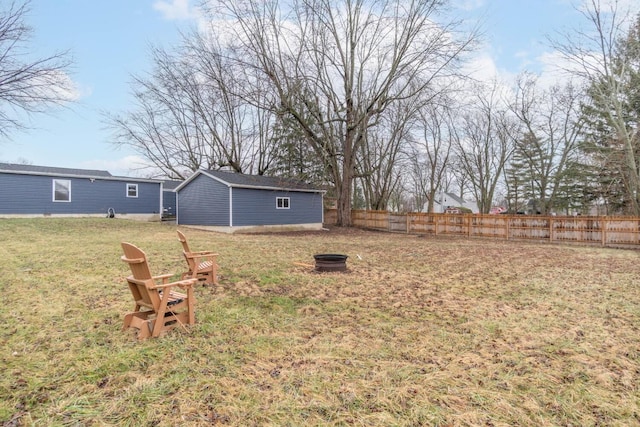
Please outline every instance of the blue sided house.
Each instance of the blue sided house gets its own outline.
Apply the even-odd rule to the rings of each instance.
[[[322,228],[323,218],[323,203],[324,191],[303,182],[275,177],[248,175],[224,171],[210,170],[199,170],[176,188],[177,212],[176,221],[178,225],[196,226],[223,232],[251,232],[268,231],[317,230]]]
[[[162,205],[162,181],[157,180],[112,176],[108,171],[62,168],[16,164],[0,163],[0,217],[57,216],[105,216],[155,221],[161,219]]]

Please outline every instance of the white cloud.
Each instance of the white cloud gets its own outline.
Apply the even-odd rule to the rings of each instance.
[[[63,104],[78,101],[86,96],[90,95],[91,91],[75,82],[69,74],[61,70],[54,70],[45,75],[35,77],[29,82],[34,88],[33,98],[50,99],[55,100]]]
[[[541,87],[548,88],[558,84],[563,84],[572,79],[572,75],[569,71],[575,68],[575,65],[569,62],[557,51],[547,51],[539,55],[536,60],[540,67],[538,82]]]
[[[482,81],[492,81],[498,76],[499,72],[495,63],[495,62],[489,53],[485,52],[480,52],[472,58],[470,60],[465,66],[466,71],[474,79]]]
[[[73,80],[70,75],[69,75],[61,71],[57,73],[56,79],[60,82],[58,88],[52,88],[50,89],[58,93],[56,94],[68,102],[78,101],[83,98],[90,95],[92,91],[86,87],[82,87]]]
[[[613,9],[617,9],[618,13],[624,13],[629,12],[630,15],[636,14],[640,10],[640,6],[636,0],[600,0],[599,2],[602,12],[608,12]],[[581,10],[592,9],[592,0],[583,0],[581,5],[579,6]]]
[[[189,7],[189,0],[156,0],[153,5],[154,9],[162,13],[163,17],[168,20],[189,20],[199,17],[196,8]]]
[[[453,7],[462,10],[466,11],[470,11],[482,8],[485,4],[485,0],[455,0],[453,3]]]

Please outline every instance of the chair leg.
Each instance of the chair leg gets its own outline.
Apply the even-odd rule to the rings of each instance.
[[[192,287],[187,288],[187,302],[188,320],[188,324],[191,325],[195,324],[195,313],[194,309],[195,303],[195,295],[194,291]]]
[[[127,313],[124,318],[123,326],[122,329],[123,331],[130,327],[134,317],[136,313]]]
[[[162,315],[158,315],[156,319],[155,320],[151,334],[152,337],[158,337],[165,329],[166,323],[167,321],[164,316],[163,312]]]
[[[210,285],[219,285],[218,281],[217,270],[215,269],[210,271],[204,272],[200,272],[197,277],[198,277],[199,282],[202,282],[203,286]]]
[[[143,340],[151,336],[151,330],[153,322],[152,320],[149,320],[145,322],[145,324],[140,327],[138,331],[138,340]]]
[[[131,312],[126,314],[124,318],[122,331],[130,327],[139,328],[142,323],[148,321],[148,313],[144,312],[134,311],[136,312]]]
[[[138,330],[138,334],[137,336],[139,340],[145,339],[150,336],[151,328],[153,323],[153,319],[148,319],[148,314],[140,312],[132,312],[126,314],[124,319],[122,331],[128,328],[134,328]]]

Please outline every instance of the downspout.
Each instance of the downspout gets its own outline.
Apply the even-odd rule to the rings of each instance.
[[[163,216],[164,212],[163,207],[163,184],[161,181],[160,186],[160,207],[159,211],[160,215],[160,221],[162,221]]]
[[[233,193],[232,188],[233,187],[229,186],[229,226],[232,227],[233,227]]]

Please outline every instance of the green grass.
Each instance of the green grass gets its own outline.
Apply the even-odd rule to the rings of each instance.
[[[127,266],[120,261],[120,241],[132,242],[147,252],[153,273],[181,273],[185,267],[173,225],[106,219],[41,219],[0,219],[0,288],[3,304],[0,313],[0,423],[7,425],[92,425],[375,426],[514,426],[624,426],[640,424],[640,255],[637,251],[414,236],[334,229],[329,232],[252,235],[226,235],[184,228],[193,249],[220,252],[220,286],[196,288],[196,325],[187,333],[177,329],[160,338],[137,342],[134,330],[121,331],[122,316],[134,306],[126,284]],[[349,272],[320,274],[303,264],[312,264],[314,253],[346,253]]]

